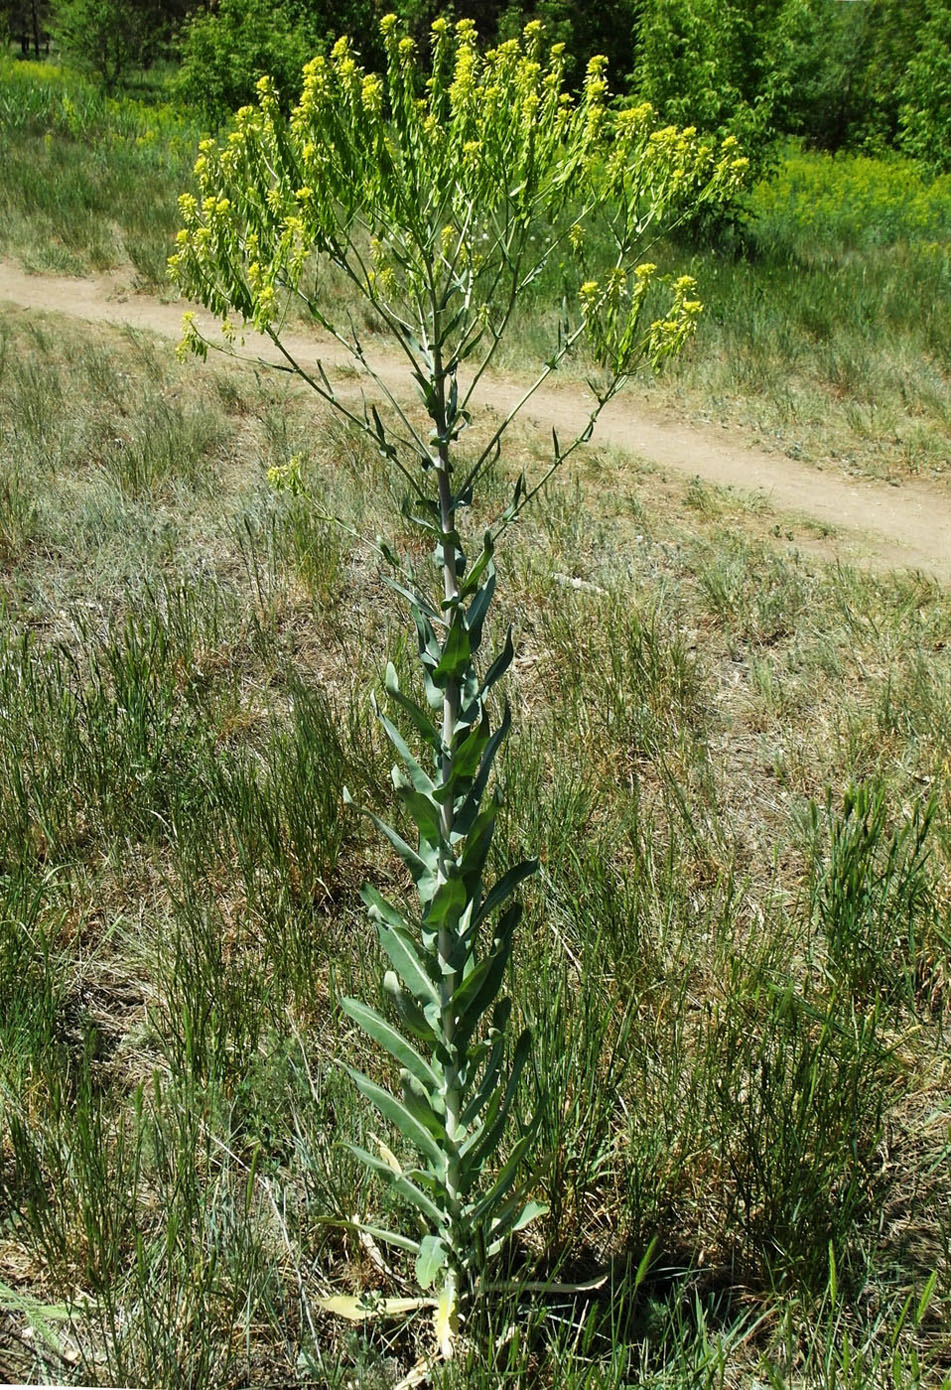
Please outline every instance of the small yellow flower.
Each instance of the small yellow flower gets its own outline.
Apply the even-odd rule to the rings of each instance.
[[[302,476],[302,465],[305,457],[299,453],[293,455],[284,465],[274,465],[268,468],[266,476],[268,483],[275,492],[286,492],[295,497],[303,494],[306,490],[306,485]]]

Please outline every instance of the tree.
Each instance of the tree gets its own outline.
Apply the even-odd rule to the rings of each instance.
[[[697,127],[704,132],[736,135],[750,160],[753,174],[762,172],[770,160],[774,134],[772,90],[766,55],[766,39],[780,0],[749,0],[744,4],[731,0],[644,0],[638,33],[634,88],[640,96],[654,104],[665,119]]]
[[[49,52],[48,14],[45,0],[0,0],[0,36],[5,44],[13,40],[19,43],[21,55],[25,58],[32,52],[35,59],[39,59],[43,51]]]
[[[536,866],[530,859],[486,882],[499,798],[491,772],[511,722],[506,708],[496,723],[491,694],[513,658],[511,632],[488,664],[480,658],[496,583],[495,548],[546,479],[588,437],[600,411],[639,361],[658,361],[681,348],[700,312],[689,276],[666,281],[637,252],[664,222],[732,195],[745,166],[731,141],[721,148],[673,128],[658,128],[650,107],[612,111],[602,59],[592,58],[577,102],[564,89],[566,54],[559,44],[544,58],[540,24],[483,55],[472,22],[435,21],[427,71],[394,15],[381,22],[387,61],[383,78],[362,70],[346,38],[307,65],[300,103],[285,119],[270,80],[259,83],[259,104],[242,110],[223,145],[204,141],[196,168],[200,196],[182,198],[183,228],[171,267],[182,288],[220,315],[233,338],[232,314],[271,337],[287,368],[373,440],[406,485],[405,516],[432,545],[433,573],[420,574],[383,541],[377,546],[410,613],[418,641],[419,688],[404,690],[390,666],[383,683],[399,724],[379,714],[399,759],[393,775],[407,824],[395,827],[373,818],[415,884],[412,907],[390,902],[371,884],[363,892],[390,968],[382,978],[386,1009],[348,997],[339,1006],[400,1068],[396,1089],[352,1070],[354,1084],[398,1133],[411,1155],[356,1150],[364,1163],[393,1185],[415,1216],[415,1233],[373,1230],[373,1236],[415,1256],[419,1284],[436,1286],[438,1343],[449,1353],[460,1308],[483,1286],[488,1260],[538,1212],[522,1169],[532,1145],[532,1122],[522,1127],[502,1164],[497,1158],[532,1044],[527,1029],[510,1042],[511,1004],[502,994],[520,911],[515,892]],[[543,476],[517,482],[508,505],[480,535],[467,535],[464,520],[517,408],[472,450],[463,443],[480,387],[521,297],[554,254],[574,259],[579,283],[575,309],[523,402],[583,338],[594,355],[590,422],[574,442],[557,440]],[[330,261],[394,336],[421,404],[425,427],[388,387],[336,305],[321,298],[321,267]],[[357,410],[340,397],[325,372],[294,357],[280,333],[288,296],[349,352],[374,384],[379,402]],[[608,251],[600,265],[585,229],[596,216],[607,229]],[[200,354],[208,349],[190,319],[187,339]],[[649,293],[667,297],[643,321]]]
[[[535,4],[512,3],[500,16],[499,33],[502,38],[515,34],[528,19],[539,18],[553,39],[564,42],[571,61],[567,76],[571,83],[582,80],[588,60],[597,53],[607,57],[611,71],[627,83],[634,67],[640,0],[603,0],[599,5],[579,5],[570,0],[536,0]]]
[[[99,78],[107,92],[113,92],[132,66],[136,64],[144,39],[143,12],[121,0],[61,0],[55,9],[54,32],[65,53]]]
[[[168,48],[173,30],[183,17],[184,0],[112,0],[55,0],[52,9],[51,29],[68,58],[97,77],[107,92],[112,92],[124,84],[135,70],[147,67]]]
[[[216,11],[198,12],[185,24],[180,41],[182,60],[175,84],[180,98],[215,127],[239,106],[253,99],[257,82],[265,75],[271,76],[288,107],[300,92],[302,68],[322,42],[312,22],[287,2],[265,7],[259,0],[221,0]]]
[[[927,21],[920,32],[917,51],[908,62],[899,91],[902,104],[900,113],[901,143],[904,149],[937,172],[951,170],[951,5],[945,0],[929,0]]]
[[[896,140],[899,122],[899,91],[904,71],[917,46],[919,30],[924,22],[926,0],[856,0],[846,5],[837,0],[786,0],[767,39],[767,64],[772,76],[776,122],[789,133],[801,134],[814,144],[831,150],[847,147],[890,144]]]

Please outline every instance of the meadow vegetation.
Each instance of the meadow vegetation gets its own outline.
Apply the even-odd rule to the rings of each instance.
[[[760,445],[797,458],[882,478],[918,475],[943,482],[948,469],[948,432],[951,421],[951,328],[943,310],[951,285],[951,175],[932,178],[906,158],[808,152],[791,145],[777,170],[751,190],[746,229],[715,249],[698,248],[680,259],[703,287],[704,330],[690,353],[658,382],[646,375],[640,384],[659,407],[740,428]],[[72,273],[112,271],[122,283],[167,296],[166,262],[178,224],[177,196],[189,183],[200,129],[174,106],[103,97],[93,85],[41,64],[9,63],[0,68],[0,252],[33,270]],[[517,371],[548,345],[561,314],[568,280],[556,261],[526,297],[502,362]],[[375,325],[354,305],[365,332]],[[347,292],[344,284],[332,284],[334,297]]]
[[[398,597],[383,585],[371,536],[423,556],[413,528],[392,534],[401,493],[375,448],[275,377],[220,363],[197,373],[157,339],[0,310],[0,1376],[8,1380],[169,1386],[398,1385],[430,1343],[425,1321],[344,1330],[317,1305],[331,1291],[413,1292],[413,1264],[353,1232],[353,1214],[398,1224],[393,1194],[347,1151],[379,1125],[339,1062],[387,1081],[386,1064],[336,1001],[378,995],[376,937],[358,893],[368,878],[399,898],[408,887],[404,868],[341,795],[399,824],[389,748],[367,699],[388,660],[407,684],[414,664]],[[524,1111],[541,1110],[531,1186],[549,1208],[508,1251],[509,1292],[481,1306],[435,1386],[939,1388],[951,1384],[951,1082],[946,1033],[951,992],[951,617],[946,594],[915,575],[869,576],[804,555],[769,509],[695,482],[681,488],[595,440],[572,469],[552,480],[508,540],[487,645],[514,626],[517,655],[508,679],[513,719],[492,868],[539,852],[507,991],[536,1037]],[[790,150],[752,196],[755,217],[732,247],[692,253],[707,309],[694,351],[649,389],[657,403],[735,423],[791,454],[889,476],[947,471],[949,191],[906,162]],[[159,289],[199,133],[176,109],[110,99],[47,66],[0,70],[0,253],[37,270],[109,271]],[[516,372],[559,307],[564,286],[556,266],[523,311],[507,366]],[[528,430],[489,472],[475,523],[505,506],[520,468],[542,463]]]
[[[17,258],[29,271],[77,274],[124,267],[134,286],[154,290],[165,283],[167,260],[179,219],[177,196],[190,179],[201,128],[173,105],[105,96],[93,83],[46,64],[0,60],[0,255]]]
[[[374,1125],[336,1059],[374,1071],[381,1062],[334,1002],[340,992],[372,998],[378,971],[358,888],[367,876],[399,893],[403,872],[341,801],[340,786],[383,815],[399,815],[386,775],[390,757],[366,699],[383,661],[410,669],[396,597],[381,587],[373,552],[319,513],[372,537],[392,513],[391,480],[374,450],[281,386],[231,367],[196,375],[150,339],[8,312],[3,315],[0,546],[5,610],[0,665],[0,889],[3,1371],[10,1377],[111,1384],[396,1383],[418,1353],[416,1328],[345,1334],[314,1310],[318,1295],[373,1283],[399,1294],[412,1272],[355,1238],[346,1227],[354,1211],[385,1218],[391,1199],[341,1145]],[[582,469],[551,484],[505,554],[494,638],[512,621],[518,640],[498,863],[540,849],[510,991],[536,1032],[537,1072],[525,1104],[543,1104],[536,1185],[551,1207],[511,1255],[513,1275],[559,1282],[608,1275],[588,1294],[508,1294],[436,1383],[599,1385],[936,1385],[947,1375],[951,1209],[946,1021],[951,960],[951,625],[945,596],[919,579],[864,577],[779,549],[729,495],[688,487],[677,523],[629,458],[591,448]],[[267,470],[297,460],[316,505],[268,487]],[[495,504],[535,446],[526,433],[484,500]],[[656,1238],[648,1276],[635,1297],[634,1271]]]

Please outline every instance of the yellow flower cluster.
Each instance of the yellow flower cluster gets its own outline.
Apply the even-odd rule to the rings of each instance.
[[[638,352],[657,355],[682,339],[700,307],[684,286],[674,286],[672,308],[652,325],[650,342],[637,323],[656,268],[650,264],[633,267],[631,251],[654,219],[699,197],[720,197],[740,176],[743,162],[733,141],[716,148],[689,130],[658,126],[649,104],[610,110],[605,59],[591,58],[578,100],[565,87],[565,46],[543,54],[543,27],[533,20],[522,36],[481,52],[472,20],[433,22],[432,72],[421,82],[415,47],[393,15],[380,22],[388,61],[383,75],[365,73],[345,37],[306,66],[301,101],[285,121],[269,78],[260,80],[257,104],[242,108],[222,142],[202,141],[194,168],[199,195],[181,200],[182,227],[170,265],[181,285],[224,317],[230,312],[266,331],[274,331],[290,295],[300,292],[313,307],[314,291],[301,283],[328,256],[379,309],[400,316],[439,295],[459,306],[459,321],[472,333],[485,309],[476,290],[480,273],[501,274],[515,246],[528,264],[543,250],[529,245],[537,230],[559,225],[556,244],[582,267],[581,312],[599,358],[626,372]],[[586,211],[601,206],[622,254],[615,269],[596,280],[584,271]],[[503,222],[514,232],[510,244],[498,231]]]
[[[286,463],[269,467],[266,475],[269,486],[277,493],[286,493],[296,497],[305,493],[306,487],[302,474],[302,467],[304,460],[303,454],[297,453],[290,457]]]

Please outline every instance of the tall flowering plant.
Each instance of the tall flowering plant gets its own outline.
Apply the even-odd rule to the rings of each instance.
[[[430,541],[433,567],[422,575],[384,545],[391,583],[407,604],[418,646],[419,693],[401,688],[391,665],[383,682],[391,713],[377,711],[398,759],[392,775],[412,833],[374,819],[413,880],[412,905],[392,902],[370,884],[362,890],[386,963],[382,1002],[342,998],[339,1007],[389,1056],[394,1080],[387,1085],[351,1069],[354,1084],[403,1141],[356,1154],[402,1196],[416,1223],[413,1232],[370,1229],[373,1236],[413,1255],[419,1285],[434,1292],[440,1345],[449,1353],[461,1306],[478,1290],[492,1256],[539,1213],[525,1179],[534,1125],[522,1125],[503,1149],[531,1045],[529,1030],[514,1031],[504,985],[520,914],[516,891],[537,865],[529,858],[490,881],[489,855],[500,802],[492,771],[510,724],[508,709],[496,710],[492,694],[514,657],[510,632],[499,650],[483,659],[486,624],[496,587],[495,551],[500,539],[546,480],[590,434],[599,413],[637,364],[675,354],[693,330],[700,309],[690,277],[667,279],[640,257],[649,237],[699,206],[731,198],[745,165],[730,140],[716,147],[691,131],[659,126],[649,105],[615,111],[609,104],[604,59],[593,58],[577,98],[564,89],[564,46],[545,51],[541,24],[484,53],[471,21],[434,23],[427,63],[391,14],[381,21],[387,59],[383,75],[365,72],[347,39],[307,65],[300,103],[285,119],[270,80],[260,82],[258,105],[241,108],[224,143],[203,142],[196,167],[200,196],[180,199],[184,224],[170,268],[184,291],[212,309],[233,336],[235,315],[270,337],[290,370],[373,440],[406,485],[405,515]],[[539,477],[519,480],[507,505],[481,535],[468,534],[463,520],[515,414],[582,338],[596,362],[588,424],[575,440],[559,443]],[[463,455],[458,443],[521,297],[555,255],[577,269],[576,307],[534,380],[482,448]],[[427,424],[394,392],[320,286],[326,265],[334,265],[396,340]],[[340,398],[320,362],[301,361],[281,337],[290,299],[350,354],[374,385],[377,402],[359,412]],[[586,254],[586,228],[596,214],[610,241],[610,261],[597,272]],[[208,345],[188,318],[185,341],[203,355]],[[651,318],[643,312],[651,297],[667,304]]]

